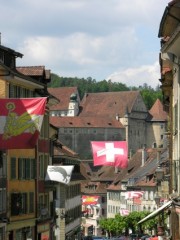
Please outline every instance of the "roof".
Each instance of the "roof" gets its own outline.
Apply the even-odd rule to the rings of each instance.
[[[83,181],[81,184],[81,192],[84,194],[96,194],[94,195],[101,194],[106,194],[107,191],[106,190],[107,186],[106,183],[97,182]]]
[[[132,179],[133,186],[136,187],[151,186],[155,186],[156,182],[152,181],[154,180],[153,178],[149,178],[148,182],[146,176],[154,175],[155,171],[158,167],[159,163],[157,160],[157,152],[160,150],[157,148],[148,148],[150,149],[146,149],[146,155],[145,162],[146,163],[142,164],[142,149],[137,150],[137,151],[129,161],[127,169],[122,169],[114,180],[113,184],[108,187],[109,190],[121,189],[121,181],[125,180],[127,182]],[[168,154],[167,149],[161,149],[161,156],[160,163],[165,162],[166,161],[168,160]],[[131,185],[130,183],[129,186]]]
[[[44,66],[19,66],[21,67],[16,67],[17,71],[18,71],[25,75],[32,76],[42,76],[44,74],[45,68]]]
[[[163,106],[163,105],[159,99],[158,98],[152,107],[149,111],[150,114],[149,119],[151,121],[167,121],[167,113],[164,111]]]
[[[14,56],[22,58],[23,56],[24,55],[20,53],[15,51],[15,50],[12,49],[4,46],[0,44],[0,49],[5,50],[3,51],[9,52],[9,53],[14,55]]]
[[[171,1],[166,8],[165,7],[164,13],[161,20],[159,30],[158,37],[171,36],[175,29],[179,24],[180,18],[179,19],[180,11],[179,0],[173,0],[175,1]]]
[[[56,97],[58,100],[59,98],[60,103],[56,105],[51,107],[50,110],[67,110],[69,105],[70,97],[73,93],[78,93],[78,91],[77,87],[62,87],[58,88],[48,88],[48,92],[52,95]]]
[[[1,68],[3,69],[8,72],[7,73],[5,76],[9,76],[11,72],[13,76],[16,77],[20,78],[27,81],[27,83],[31,84],[35,84],[33,85],[36,86],[37,90],[39,87],[40,89],[44,89],[45,84],[36,80],[36,79],[29,77],[31,76],[25,75],[19,72],[15,69],[10,68],[1,62],[0,63],[0,70]],[[8,79],[8,81],[12,81],[14,80]]]
[[[118,113],[119,117],[124,117],[128,109],[128,113],[130,113],[131,112],[136,101],[141,96],[139,91],[121,91],[119,92],[109,92],[93,93],[89,93],[85,94],[82,100],[80,105],[81,109],[80,116],[94,116],[98,117],[99,116],[103,117],[108,116],[114,118]]]
[[[90,128],[123,128],[124,130],[124,126],[118,121],[114,119],[110,119],[101,117],[93,118],[95,117],[78,117],[80,116],[72,117],[58,117],[52,116],[54,117],[50,117],[50,123],[54,126],[58,128],[62,127],[71,128],[86,128],[87,126],[88,130]]]
[[[45,80],[50,80],[51,77],[50,70],[45,69],[45,66],[18,66],[20,67],[16,67],[16,70],[22,74],[28,76],[36,78],[43,78]]]
[[[160,148],[162,149],[154,148],[153,149],[149,149],[149,155],[146,162],[145,162],[144,166],[143,166],[136,171],[133,175],[133,177],[137,179],[135,185],[142,186],[155,186],[156,184],[156,182],[152,181],[154,180],[150,178],[148,182],[150,183],[148,184],[144,181],[147,181],[147,176],[154,175],[154,174],[156,170],[159,165],[167,163],[167,162],[169,158],[168,151],[167,149]],[[160,150],[160,158],[158,161],[158,152]]]

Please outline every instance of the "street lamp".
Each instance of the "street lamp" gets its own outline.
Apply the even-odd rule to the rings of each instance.
[[[159,165],[155,171],[155,174],[157,181],[161,181],[163,179],[164,175],[164,171]]]
[[[157,206],[158,208],[160,205],[160,196],[157,195],[154,199]]]

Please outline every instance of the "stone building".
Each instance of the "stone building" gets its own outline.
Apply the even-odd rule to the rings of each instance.
[[[125,130],[122,124],[116,120],[97,117],[98,118],[88,117],[81,117],[77,116],[75,117],[51,117],[50,120],[51,124],[59,129],[58,136],[64,144],[71,148],[81,156],[81,158],[92,158],[91,153],[91,148],[90,141],[94,140],[95,141],[101,141],[106,140],[117,141],[125,139]]]
[[[146,138],[146,145],[150,147],[155,148],[159,147],[163,148],[167,147],[167,141],[168,143],[167,134],[167,114],[164,109],[163,106],[163,105],[159,99],[158,98],[152,107],[149,111],[149,114],[147,119],[146,120],[146,130],[147,134],[145,135],[149,136]]]
[[[81,158],[91,158],[91,152],[90,141],[119,141],[126,140],[128,143],[129,154],[130,156],[145,144],[148,147],[156,147],[162,145],[164,141],[166,128],[166,114],[163,109],[162,103],[158,100],[150,110],[149,112],[146,107],[139,91],[106,92],[102,93],[86,93],[80,102],[77,88],[67,88],[63,88],[47,89],[50,93],[59,99],[60,103],[52,108],[50,110],[51,119],[50,122],[59,129],[59,136],[62,142],[71,148],[76,152],[78,152]]]

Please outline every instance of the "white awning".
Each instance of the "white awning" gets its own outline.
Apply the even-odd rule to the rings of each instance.
[[[153,212],[151,213],[147,216],[138,222],[138,224],[142,223],[150,219],[151,218],[156,216],[161,212],[172,205],[172,201],[173,200],[169,201]]]

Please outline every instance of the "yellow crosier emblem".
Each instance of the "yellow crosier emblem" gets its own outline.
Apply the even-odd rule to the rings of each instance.
[[[16,108],[15,103],[12,102],[8,102],[6,105],[6,109],[8,109],[8,113],[4,129],[3,139],[7,140],[8,139],[14,136],[16,136],[20,135],[26,131],[31,133],[33,134],[37,129],[38,131],[39,121],[39,116],[35,115],[31,115],[27,112],[24,112],[22,115],[18,116],[16,112],[14,112],[12,111]]]

